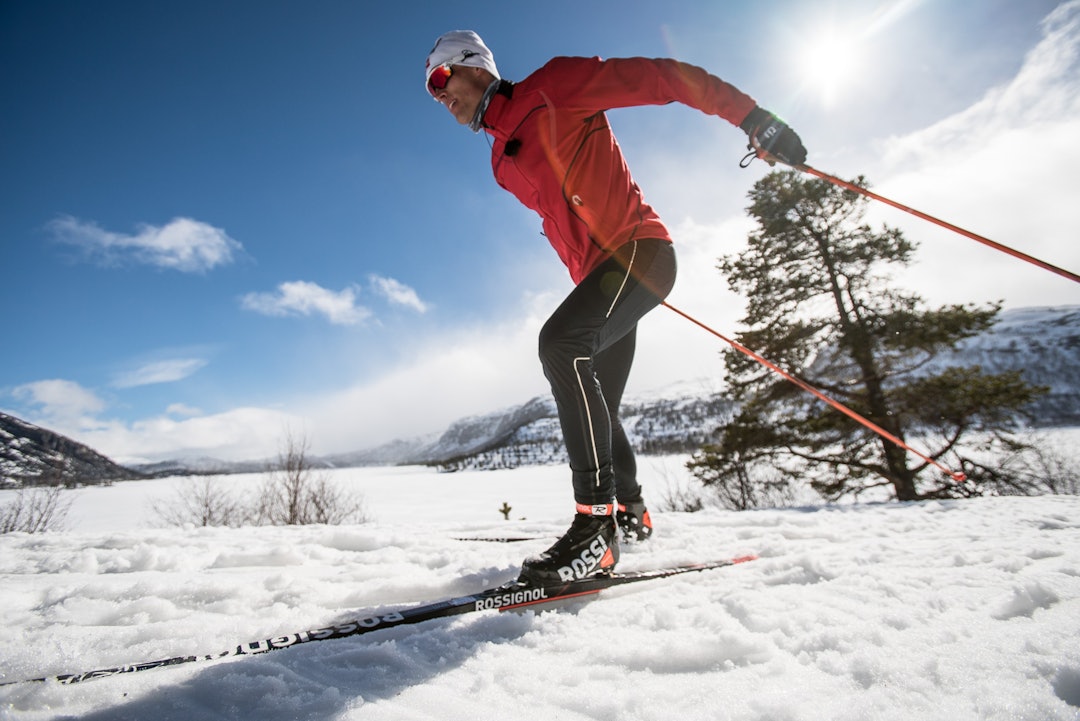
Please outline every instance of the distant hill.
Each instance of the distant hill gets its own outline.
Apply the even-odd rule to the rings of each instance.
[[[144,477],[140,472],[119,465],[88,447],[61,435],[0,412],[0,483],[7,485],[63,484],[67,485],[108,483],[112,481]]]
[[[565,462],[566,458],[554,401],[548,397],[537,397],[522,406],[457,421],[437,440],[416,447],[409,462],[437,465],[446,470],[511,468],[526,465]],[[734,404],[721,392],[691,392],[683,388],[645,399],[624,399],[621,415],[623,426],[632,443],[642,453],[648,455],[690,452],[697,449],[731,418]]]
[[[1028,382],[1050,388],[1050,392],[1030,407],[1033,428],[1080,426],[1080,306],[1005,310],[991,329],[960,344],[956,350],[936,357],[926,371],[949,365],[966,366],[978,365],[991,374],[1020,369]],[[502,468],[566,461],[553,400],[540,396],[516,406],[457,421],[439,436],[406,439],[350,453],[308,459],[318,468],[400,464],[431,464],[450,470],[469,468]],[[0,413],[0,478],[29,482],[52,475],[85,483],[145,476],[256,472],[265,470],[271,461],[259,460],[233,463],[204,458],[170,461],[127,470],[75,442]],[[628,436],[642,454],[686,453],[696,450],[730,419],[735,409],[716,379],[624,400],[622,418]]]
[[[1080,426],[1080,305],[1015,309],[1001,312],[996,324],[988,331],[966,340],[954,351],[937,356],[928,367],[934,370],[944,366],[980,366],[991,374],[1019,369],[1027,382],[1050,389],[1049,393],[1038,400],[1028,410],[1033,414],[1032,427],[1053,427]]]

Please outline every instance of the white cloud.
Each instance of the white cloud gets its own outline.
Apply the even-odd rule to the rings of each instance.
[[[170,405],[166,414],[128,422],[107,418],[108,404],[93,392],[72,381],[51,379],[24,384],[12,389],[11,394],[24,408],[16,415],[87,445],[120,463],[128,464],[178,458],[206,456],[229,460],[254,460],[273,457],[279,450],[286,430],[305,427],[303,419],[282,410],[243,407],[212,415],[203,415],[198,409],[179,403]]]
[[[93,392],[72,381],[60,379],[48,379],[25,384],[15,387],[12,391],[12,396],[25,405],[36,408],[35,412],[45,423],[76,429],[85,429],[95,426],[94,417],[106,408],[106,403]]]
[[[309,281],[293,281],[280,284],[275,293],[248,293],[240,299],[243,308],[269,316],[324,315],[332,324],[345,325],[359,324],[372,316],[371,310],[356,304],[356,291],[350,287],[336,293]]]
[[[1012,80],[987,92],[985,96],[973,105],[924,129],[905,136],[889,138],[885,146],[885,159],[888,166],[899,168],[909,162],[924,163],[961,161],[986,143],[1000,142],[1001,135],[1019,131],[1032,132],[1032,141],[1037,141],[1039,131],[1062,123],[1075,126],[1080,97],[1080,1],[1074,0],[1057,8],[1042,22],[1043,38],[1025,57],[1022,67]],[[1057,144],[1035,142],[1025,150],[1030,159],[1059,152]],[[1011,169],[1001,162],[999,173]]]
[[[392,304],[405,306],[421,313],[427,312],[429,308],[419,297],[415,290],[394,279],[372,274],[369,278],[372,287],[377,294],[383,297]]]
[[[918,132],[884,142],[882,181],[874,191],[952,224],[1072,272],[1080,272],[1080,244],[1076,243],[1075,201],[1080,192],[1080,61],[1080,1],[1062,4],[1043,22],[1044,38],[1028,53],[1020,70],[1010,82],[992,89],[974,105]],[[908,237],[922,244],[915,264],[902,276],[901,283],[922,290],[927,298],[942,302],[979,302],[1001,299],[1008,306],[1069,304],[1080,301],[1077,284],[1019,259],[875,202],[867,218],[903,228]]]
[[[233,262],[234,255],[242,251],[241,244],[228,236],[223,230],[189,218],[177,218],[160,227],[145,224],[138,226],[137,233],[129,235],[107,231],[96,224],[65,216],[49,223],[49,228],[59,241],[79,247],[91,258],[105,265],[118,265],[126,263],[137,263],[186,272],[205,272],[215,267]]]
[[[201,409],[182,403],[173,403],[168,406],[166,410],[166,414],[171,415],[191,417],[202,415]]]
[[[104,453],[117,462],[129,464],[179,458],[210,457],[226,460],[255,460],[275,457],[287,429],[303,427],[303,421],[285,412],[262,408],[242,407],[220,413],[177,419],[162,415],[127,423],[116,421],[100,421],[95,429],[78,433],[78,440]]]
[[[548,391],[537,355],[537,335],[545,314],[557,305],[556,298],[525,299],[515,317],[495,324],[468,328],[457,327],[440,335],[428,335],[418,339],[409,355],[415,360],[400,364],[390,372],[321,395],[292,408],[296,414],[308,419],[313,445],[318,453],[359,450],[399,438],[411,438],[445,430],[452,421],[519,403]]]
[[[112,385],[117,388],[129,388],[162,383],[176,382],[192,375],[207,364],[205,360],[197,358],[180,358],[152,362],[118,376],[113,380]]]

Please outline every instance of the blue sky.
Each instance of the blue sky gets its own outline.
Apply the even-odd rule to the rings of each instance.
[[[485,37],[505,78],[520,79],[554,55],[671,56],[709,68],[791,122],[808,146],[810,165],[847,177],[865,174],[878,192],[1076,272],[1080,267],[1075,198],[1080,197],[1080,3],[1031,0],[673,2],[613,1],[512,4],[422,3],[381,5],[339,0],[175,3],[5,0],[0,9],[0,291],[5,312],[5,350],[0,356],[0,409],[72,436],[123,462],[197,455],[247,459],[274,455],[286,429],[307,435],[316,453],[340,452],[443,429],[453,419],[517,404],[548,391],[534,354],[538,327],[571,286],[532,215],[491,179],[487,140],[458,125],[423,90],[423,58],[441,31],[470,27]],[[675,234],[682,274],[670,301],[726,333],[736,334],[742,305],[714,268],[717,256],[738,251],[748,231],[745,194],[768,167],[738,168],[746,138],[732,126],[681,106],[616,110],[610,116],[636,178]],[[898,279],[933,303],[1002,301],[1009,307],[1080,303],[1078,285],[886,208],[874,208],[870,220],[898,225],[923,246],[917,264]],[[661,308],[644,322],[632,394],[682,382],[709,390],[723,382],[717,340]]]

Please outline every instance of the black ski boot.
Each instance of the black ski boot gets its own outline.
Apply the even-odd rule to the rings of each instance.
[[[617,535],[617,525],[612,515],[595,515],[577,513],[569,530],[546,551],[538,555],[527,558],[523,564],[519,580],[529,585],[541,585],[578,580],[613,570],[619,558]]]
[[[643,501],[619,503],[616,519],[622,536],[622,540],[630,542],[647,540],[653,534],[653,528],[650,515]]]

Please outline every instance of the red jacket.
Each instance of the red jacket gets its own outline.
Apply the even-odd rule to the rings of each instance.
[[[493,137],[492,164],[497,182],[542,217],[544,232],[577,283],[621,245],[636,238],[670,239],[670,234],[633,179],[604,114],[606,109],[678,102],[737,124],[756,106],[753,99],[703,69],[673,60],[638,58],[614,59],[557,57],[518,84],[505,83],[491,101],[483,118],[483,128]]]

